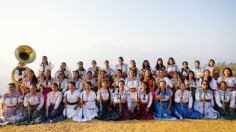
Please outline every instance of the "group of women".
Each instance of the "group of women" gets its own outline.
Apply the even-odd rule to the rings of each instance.
[[[15,70],[15,78],[20,84],[9,83],[8,88],[8,92],[1,97],[1,107],[3,110],[3,115],[0,121],[2,125],[10,123],[20,125],[40,123],[55,122],[68,118],[77,121],[82,122],[95,119],[102,120],[129,120],[133,119],[144,120],[179,120],[187,118],[192,119],[215,119],[219,118],[232,119],[236,119],[236,105],[235,101],[236,97],[236,80],[233,76],[230,68],[225,68],[222,73],[217,72],[214,60],[211,59],[207,67],[203,69],[200,65],[200,61],[196,60],[194,63],[194,68],[190,69],[187,61],[183,61],[181,69],[176,65],[174,58],[170,57],[165,67],[161,58],[158,59],[154,68],[151,68],[148,60],[144,60],[141,69],[137,68],[135,60],[131,60],[129,65],[124,63],[123,57],[118,57],[118,63],[113,69],[110,65],[108,60],[104,61],[104,67],[100,68],[94,59],[91,63],[91,67],[86,70],[83,66],[83,61],[77,62],[78,68],[71,72],[68,68],[65,62],[61,63],[60,69],[56,72],[54,77],[51,76],[52,64],[48,61],[46,56],[42,56],[42,62],[39,68],[39,73],[36,77],[34,71],[27,67],[23,63],[19,63]]]

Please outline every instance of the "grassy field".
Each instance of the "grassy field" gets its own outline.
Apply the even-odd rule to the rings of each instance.
[[[98,121],[96,120],[84,123],[81,123],[67,120],[61,122],[49,124],[40,124],[24,126],[19,126],[11,125],[5,126],[0,128],[0,132],[62,132],[75,132],[73,131],[81,132],[85,131],[92,132],[102,131],[102,132],[106,131],[113,132],[122,132],[120,131],[131,132],[141,131],[152,132],[177,132],[184,131],[199,132],[197,131],[204,132],[236,132],[236,120],[232,121],[224,120],[193,120],[171,121],[157,121],[153,120],[149,121],[140,121],[136,120],[128,121]]]

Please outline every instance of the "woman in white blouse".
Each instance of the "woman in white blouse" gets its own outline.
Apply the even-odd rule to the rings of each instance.
[[[62,92],[58,91],[58,85],[57,83],[53,83],[52,86],[52,90],[49,94],[48,92],[47,98],[46,109],[46,113],[47,121],[54,122],[58,121],[63,119],[63,115],[62,114],[63,110],[62,97]]]
[[[65,92],[63,102],[65,103],[64,116],[68,118],[74,118],[72,117],[77,116],[80,109],[79,107],[80,105],[80,94],[79,90],[76,90],[75,87],[75,82],[70,82],[69,86],[69,90]]]

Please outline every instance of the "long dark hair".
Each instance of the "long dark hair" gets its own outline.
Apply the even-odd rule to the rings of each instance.
[[[50,81],[52,79],[51,74],[51,70],[45,70],[48,71],[50,73],[49,78]],[[46,80],[46,75],[44,73],[44,80]]]
[[[135,67],[131,67],[128,69],[132,70],[134,70],[134,71],[137,76],[138,72],[137,74],[138,70],[139,69],[137,69],[135,60],[131,60],[130,62],[132,62],[134,66]],[[133,68],[134,68],[135,69],[133,69]]]
[[[142,85],[143,83],[146,87],[146,91],[145,89],[146,94],[148,94],[150,90],[148,83],[149,82],[144,82],[146,81],[142,82]]]
[[[84,71],[85,71],[85,70],[83,66],[83,62],[81,61],[80,60],[77,64],[77,65],[82,64],[82,67],[77,70]]]
[[[176,64],[174,58],[173,57],[169,57],[168,60],[167,65],[171,65],[170,62],[171,59],[173,61],[173,65],[175,65]]]
[[[49,63],[47,59],[48,59],[47,56],[42,56],[42,58],[46,58],[46,60],[47,60],[45,64],[48,65]],[[42,61],[41,64],[41,66],[45,63]]]
[[[188,82],[190,78],[189,77],[190,73],[194,74],[193,75],[193,78],[191,78],[195,81],[196,81],[195,74],[193,71],[189,71],[188,75],[187,75],[186,79]]]
[[[156,62],[156,67],[155,65],[156,69],[157,70],[165,70],[165,66],[164,66],[163,62],[162,58],[158,58]],[[161,61],[163,63],[159,64],[158,64],[158,61]]]
[[[109,96],[109,100],[111,103],[111,95],[110,90],[108,86],[108,82],[105,78],[105,80],[102,80],[102,83],[106,82],[107,83],[107,87],[106,88],[108,92]]]
[[[33,74],[33,76],[30,84],[37,84],[38,82],[38,80],[33,70],[29,70],[28,72],[32,72]]]
[[[211,76],[210,75],[207,79],[208,83],[210,83],[211,82],[213,77]],[[211,72],[207,69],[205,69],[203,73],[204,73],[204,77],[203,75],[202,80],[204,80],[205,72],[208,71],[209,73]]]
[[[208,88],[206,89],[210,89],[210,86],[209,81],[205,80],[204,80],[200,83],[203,84],[204,82],[208,84]]]
[[[232,71],[229,67],[227,67],[223,70],[223,74],[224,76],[224,71],[227,70],[229,70],[230,74],[230,78],[231,77],[233,76]]]
[[[148,76],[150,80],[153,79],[154,79],[154,78],[150,69],[146,70],[145,69],[144,75],[144,79],[146,76],[145,75],[146,71],[149,71],[150,75]]]
[[[148,64],[147,68],[150,69],[150,64],[148,60],[144,60],[142,65],[142,69],[146,69],[145,62]]]
[[[215,65],[215,60],[214,59],[210,59],[208,63],[208,66],[210,66],[210,62],[213,62]]]

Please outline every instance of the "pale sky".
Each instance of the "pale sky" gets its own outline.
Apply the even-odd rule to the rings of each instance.
[[[153,67],[157,58],[163,57],[165,65],[168,57],[173,56],[179,65],[185,60],[192,64],[195,59],[200,59],[204,65],[211,57],[218,62],[226,61],[227,62],[236,62],[235,50],[236,46],[236,0],[0,0],[0,43],[2,47],[0,50],[1,71],[0,69],[0,94],[3,94],[10,80],[10,73],[17,63],[14,55],[14,51],[16,47],[22,44],[26,44],[32,46],[36,51],[37,56],[36,61],[28,66],[37,71],[42,55],[46,55],[55,66],[53,72],[59,68],[59,64],[63,61],[67,62],[70,68],[74,70],[78,61],[83,60],[86,67],[89,66],[91,59],[97,60],[99,65],[103,65],[103,61],[106,59],[110,60],[111,65],[115,65],[118,56],[123,56],[128,64],[130,59],[135,59],[140,67],[143,59],[148,59]]]

